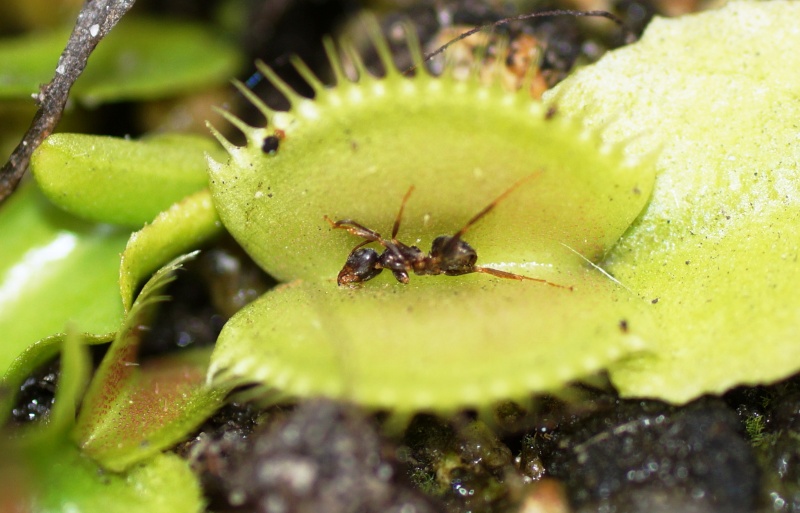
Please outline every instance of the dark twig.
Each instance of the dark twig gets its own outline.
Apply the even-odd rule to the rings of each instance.
[[[424,56],[424,62],[428,62],[436,56],[442,53],[452,45],[476,33],[489,28],[493,28],[516,21],[542,17],[564,16],[587,17],[603,17],[612,21],[621,27],[626,31],[625,43],[633,43],[636,39],[636,35],[625,26],[624,21],[615,15],[609,12],[600,10],[590,11],[568,10],[551,10],[522,14],[515,16],[504,18],[495,22],[482,25],[469,30],[461,34],[457,37],[449,41],[434,51]],[[416,66],[412,66],[403,73],[407,75],[413,72]]]
[[[12,153],[8,161],[0,170],[0,204],[13,192],[28,166],[32,153],[55,128],[60,119],[68,98],[71,87],[83,71],[90,55],[98,44],[134,4],[136,0],[86,0],[64,50],[59,59],[54,77],[49,83],[42,86],[35,98],[39,108],[28,130],[19,144]]]

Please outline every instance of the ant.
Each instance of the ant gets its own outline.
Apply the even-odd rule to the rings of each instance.
[[[457,232],[451,236],[442,235],[434,239],[430,252],[426,255],[422,250],[415,246],[409,246],[396,239],[405,206],[414,189],[413,184],[408,190],[403,198],[392,229],[391,239],[385,239],[377,232],[349,219],[333,221],[325,214],[324,219],[335,229],[343,229],[354,235],[365,239],[351,251],[344,266],[337,276],[338,286],[352,285],[367,281],[375,277],[385,269],[390,270],[397,281],[406,285],[409,281],[409,271],[419,275],[443,275],[454,276],[478,272],[502,278],[534,281],[555,287],[573,290],[573,287],[556,284],[543,279],[534,278],[476,265],[477,253],[468,243],[461,238],[470,227],[487,214],[500,202],[519,186],[534,175],[530,175],[514,184],[472,218]],[[374,249],[362,247],[375,241],[385,248],[381,255]]]

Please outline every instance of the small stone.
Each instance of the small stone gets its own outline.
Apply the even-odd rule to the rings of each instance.
[[[432,501],[405,483],[393,463],[385,458],[383,451],[383,442],[372,425],[354,408],[329,401],[315,400],[302,405],[285,419],[277,422],[269,429],[255,435],[248,448],[240,455],[241,461],[233,472],[228,497],[244,497],[242,504],[250,511],[262,513],[303,513],[308,512],[347,513],[352,512],[399,513],[407,511],[417,513],[433,513],[439,510]]]

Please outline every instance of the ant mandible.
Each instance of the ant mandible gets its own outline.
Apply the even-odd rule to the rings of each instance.
[[[408,284],[410,271],[418,275],[437,275],[442,274],[453,276],[479,272],[502,278],[534,281],[555,287],[573,290],[573,286],[566,286],[539,279],[476,265],[477,253],[468,243],[461,238],[470,227],[487,214],[500,202],[519,186],[535,175],[531,175],[517,182],[504,192],[472,218],[457,232],[451,236],[442,235],[434,239],[431,250],[427,255],[416,246],[409,246],[396,239],[405,206],[414,189],[413,184],[408,190],[403,198],[392,229],[391,239],[387,240],[374,230],[370,229],[351,219],[345,219],[333,222],[326,214],[323,218],[335,229],[343,229],[354,235],[365,239],[351,251],[344,266],[337,276],[338,286],[353,285],[370,280],[386,269],[390,270],[396,279],[403,284]],[[373,249],[362,247],[375,241],[386,249],[380,254]]]

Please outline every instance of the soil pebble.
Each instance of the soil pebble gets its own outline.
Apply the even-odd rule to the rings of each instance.
[[[338,513],[431,513],[442,510],[434,502],[405,482],[373,425],[356,409],[329,401],[310,401],[301,405],[292,413],[254,436],[236,466],[229,484],[228,497],[230,505],[262,513],[298,513],[315,512]]]

